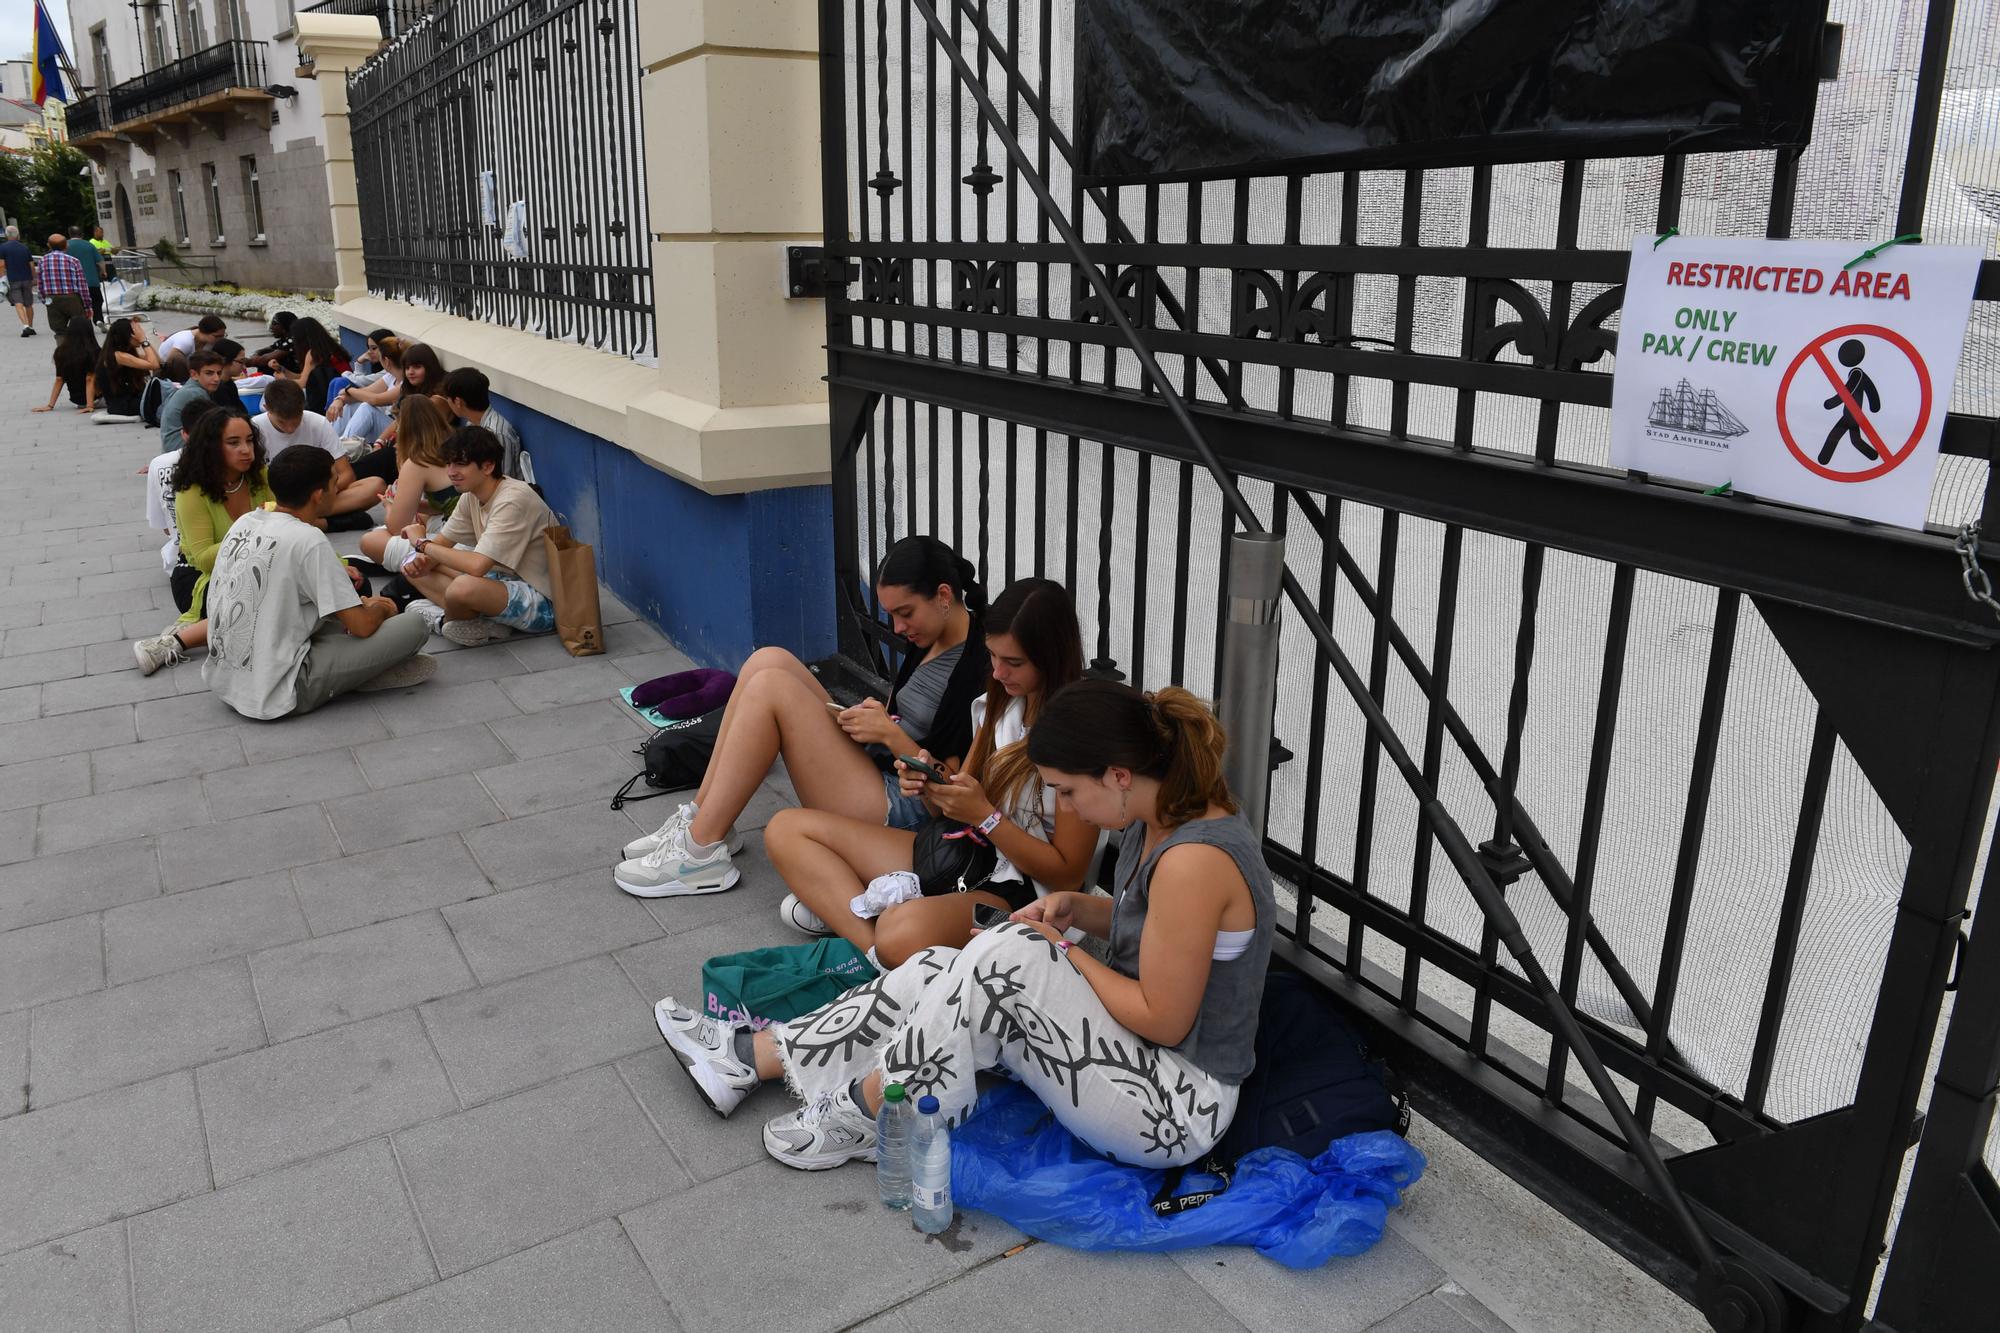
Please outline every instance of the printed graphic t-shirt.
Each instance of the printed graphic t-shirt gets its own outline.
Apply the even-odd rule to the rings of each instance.
[[[553,513],[539,495],[525,482],[503,477],[485,506],[472,494],[463,492],[438,537],[483,555],[546,597],[553,597],[552,583],[542,531],[555,522]]]
[[[170,576],[179,561],[178,531],[173,484],[173,475],[181,450],[176,448],[156,456],[148,466],[146,509],[146,523],[150,529],[167,532],[168,539],[161,549],[162,570]]]
[[[296,704],[296,681],[316,629],[325,617],[360,604],[359,595],[324,533],[288,514],[260,508],[239,518],[222,541],[208,591],[209,655],[203,667],[204,680],[218,697],[243,716],[264,720],[286,716]]]

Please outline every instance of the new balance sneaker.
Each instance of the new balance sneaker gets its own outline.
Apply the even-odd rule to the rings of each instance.
[[[188,660],[187,650],[178,637],[176,625],[156,636],[132,643],[133,653],[142,674],[149,676],[162,667]]]
[[[627,860],[640,859],[655,850],[673,830],[678,829],[684,832],[689,829],[697,811],[695,802],[687,802],[680,805],[673,814],[654,831],[627,844],[623,849],[622,856]],[[732,855],[742,854],[743,838],[732,826],[724,839]]]
[[[799,1110],[773,1118],[764,1125],[763,1138],[767,1153],[783,1164],[802,1170],[825,1170],[856,1160],[875,1162],[877,1157],[875,1120],[854,1102],[847,1087],[834,1092],[826,1093]]]
[[[463,646],[478,646],[510,639],[517,632],[510,627],[482,616],[469,619],[445,621],[440,632],[448,640]]]
[[[443,608],[428,599],[421,598],[411,601],[404,610],[420,617],[429,627],[433,634],[440,633],[445,622]]]
[[[638,897],[652,898],[716,894],[733,887],[742,876],[733,865],[727,842],[717,844],[699,856],[690,849],[685,828],[670,831],[658,847],[641,858],[625,860],[615,868],[615,881],[621,890]]]
[[[782,921],[806,934],[820,936],[831,936],[835,934],[818,915],[800,901],[794,893],[787,893],[781,903],[779,913]]]
[[[667,1045],[707,1103],[721,1116],[726,1117],[761,1083],[754,1068],[736,1057],[735,1036],[748,1025],[721,1022],[712,1017],[681,1008],[670,995],[654,1006],[656,1023]]]

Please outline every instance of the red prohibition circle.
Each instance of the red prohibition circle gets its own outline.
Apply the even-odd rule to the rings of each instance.
[[[1777,392],[1776,415],[1780,435],[1796,460],[1811,472],[1836,482],[1864,482],[1886,474],[1908,457],[1925,430],[1932,407],[1933,391],[1927,368],[1916,348],[1903,336],[1890,329],[1872,325],[1851,325],[1837,328],[1815,338],[1800,351],[1785,371]],[[1821,465],[1801,448],[1792,435],[1786,416],[1788,393],[1796,373],[1818,350],[1834,340],[1853,336],[1870,336],[1886,342],[1903,352],[1909,359],[1917,375],[1920,392],[1920,409],[1908,439],[1896,450],[1884,450],[1878,463],[1862,471],[1844,472]]]

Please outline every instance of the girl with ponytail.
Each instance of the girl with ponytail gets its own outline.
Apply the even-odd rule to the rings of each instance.
[[[950,1123],[962,1121],[977,1096],[976,1071],[1003,1068],[1036,1093],[1065,1127],[1096,1150],[1126,1163],[1165,1169],[1201,1159],[1224,1135],[1253,1062],[1257,1020],[1277,912],[1258,837],[1237,813],[1221,778],[1225,736],[1208,708],[1185,691],[1169,687],[1149,696],[1122,684],[1082,680],[1051,696],[1026,741],[1028,756],[1062,808],[1101,828],[1121,830],[1115,894],[1110,900],[1062,890],[1029,904],[961,949],[935,947],[798,1020],[752,1032],[662,999],[655,1011],[662,1033],[708,1105],[726,1116],[762,1081],[783,1077],[805,1106],[767,1122],[762,1135],[769,1155],[800,1169],[822,1169],[875,1154],[874,1118],[886,1083],[901,1083],[909,1097],[935,1095]],[[1108,962],[1069,946],[1073,928],[1108,938]]]
[[[744,664],[729,697],[702,785],[658,830],[627,845],[614,877],[619,888],[638,897],[661,897],[719,893],[741,879],[731,859],[742,843],[732,827],[781,756],[802,806],[893,829],[914,829],[928,816],[922,801],[903,794],[893,766],[897,757],[925,751],[957,763],[972,743],[969,705],[989,682],[979,618],[987,603],[971,565],[934,537],[908,537],[892,546],[876,572],[876,593],[894,632],[908,643],[887,704],[870,697],[852,708],[838,708],[814,674],[794,655],[778,647],[758,649]]]
[[[983,653],[990,662],[991,684],[966,710],[971,739],[962,768],[921,748],[915,758],[951,772],[949,783],[930,782],[916,769],[897,763],[901,794],[934,815],[980,830],[1000,858],[984,885],[970,892],[946,890],[917,898],[913,833],[806,808],[780,811],[766,829],[765,851],[793,891],[780,906],[780,919],[812,935],[839,934],[863,950],[874,948],[882,966],[893,967],[929,945],[963,946],[972,936],[974,908],[985,903],[1010,912],[1034,900],[1037,890],[1079,887],[1095,847],[1096,831],[1058,806],[1028,758],[1025,739],[1050,697],[1082,676],[1082,641],[1073,602],[1060,584],[1031,577],[1004,590],[983,619]],[[876,877],[891,877],[911,897],[868,919],[856,915],[851,905]]]

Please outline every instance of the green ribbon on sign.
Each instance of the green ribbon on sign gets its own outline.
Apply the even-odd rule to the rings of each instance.
[[[1659,235],[1654,242],[1653,249],[1656,250],[1669,239],[1679,235],[1677,227],[1671,227]]]
[[[1911,233],[1897,236],[1865,251],[1854,259],[1843,265],[1843,270],[1850,270],[1860,264],[1872,259],[1887,249],[1898,245],[1923,242],[1919,233]]]

